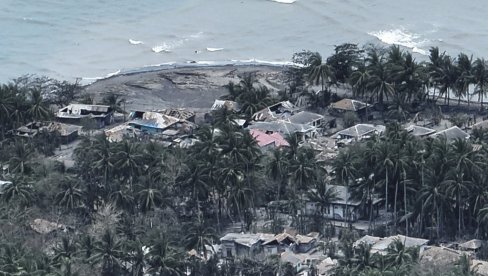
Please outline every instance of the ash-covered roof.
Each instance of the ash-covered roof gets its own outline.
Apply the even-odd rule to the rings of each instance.
[[[346,111],[351,111],[355,112],[365,108],[369,105],[363,102],[351,99],[343,99],[339,101],[331,104],[331,106],[332,108]]]
[[[456,126],[453,126],[453,127],[440,131],[429,136],[434,138],[445,137],[449,143],[450,142],[453,141],[457,139],[469,139],[470,135]]]

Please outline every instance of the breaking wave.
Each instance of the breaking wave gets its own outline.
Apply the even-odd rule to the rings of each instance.
[[[292,4],[297,1],[295,0],[271,0],[271,1],[279,3],[288,4]]]
[[[205,49],[209,52],[221,51],[225,49],[223,48],[214,48],[208,47]]]
[[[399,45],[413,50],[411,51],[417,53],[424,55],[428,54],[426,50],[420,48],[427,40],[422,40],[420,34],[411,33],[402,29],[393,29],[391,30],[385,30],[374,32],[369,32],[368,34],[373,36],[377,38],[382,42],[391,45]]]
[[[145,44],[143,43],[145,42],[136,40],[130,39],[129,38],[129,43],[133,45],[134,45]]]

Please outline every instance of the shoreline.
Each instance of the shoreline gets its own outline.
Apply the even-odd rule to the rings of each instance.
[[[236,83],[240,81],[243,74],[254,73],[259,84],[267,87],[273,93],[283,88],[283,71],[287,66],[281,65],[260,64],[237,64],[215,65],[189,64],[153,67],[142,70],[135,70],[128,72],[124,72],[93,82],[82,87],[82,94],[88,94],[93,97],[95,102],[100,102],[103,97],[110,93],[114,93],[125,99],[127,111],[140,110],[153,110],[169,108],[186,108],[199,113],[209,109],[215,100],[226,94],[227,90],[224,86],[231,81]]]
[[[99,81],[107,80],[108,79],[119,76],[128,76],[136,74],[142,74],[146,73],[170,70],[183,69],[217,68],[228,67],[269,67],[284,68],[295,65],[294,63],[290,62],[256,61],[258,60],[250,61],[234,61],[195,61],[183,63],[171,62],[132,68],[128,69],[120,69],[114,72],[108,74],[102,77],[83,77],[79,78],[83,87],[91,85]],[[85,81],[92,81],[88,83],[82,83]]]

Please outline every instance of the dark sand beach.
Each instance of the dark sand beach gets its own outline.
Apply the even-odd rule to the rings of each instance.
[[[109,93],[115,93],[126,99],[126,111],[139,110],[154,110],[166,108],[187,108],[199,113],[208,111],[215,99],[227,93],[225,85],[232,81],[237,83],[244,74],[253,73],[260,84],[266,86],[272,91],[276,91],[282,88],[283,66],[253,65],[226,65],[222,66],[201,66],[164,69],[148,72],[133,73],[124,75],[119,75],[106,79],[100,80],[85,87],[84,92],[94,96],[95,101],[99,101],[105,95]]]

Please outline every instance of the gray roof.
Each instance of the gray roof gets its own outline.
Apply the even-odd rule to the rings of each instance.
[[[256,234],[234,233],[229,233],[220,239],[221,241],[234,242],[241,245],[248,247],[250,247],[259,242],[268,240],[274,238],[274,234],[268,234],[260,233]]]
[[[323,119],[325,117],[324,116],[319,114],[305,111],[302,111],[289,117],[288,119],[291,123],[300,124],[310,124],[317,120]]]
[[[438,132],[434,134],[430,135],[430,137],[436,138],[441,137],[445,137],[448,141],[452,141],[458,139],[469,139],[470,135],[465,132],[458,127],[457,126],[453,126],[453,127]]]
[[[351,99],[343,99],[339,101],[331,104],[331,108],[349,111],[358,111],[369,106],[368,104],[363,102]]]
[[[416,238],[400,235],[395,235],[397,236],[393,236],[382,238],[372,246],[371,251],[373,253],[377,252],[381,254],[382,253],[384,254],[386,249],[387,249],[390,244],[397,240],[401,241],[404,245],[406,247],[415,247],[425,245],[430,241],[425,239]]]
[[[253,122],[253,124],[248,126],[249,129],[257,129],[265,131],[268,131],[279,132],[286,135],[288,134],[297,133],[305,133],[311,131],[315,129],[316,128],[305,124],[296,124],[280,120],[277,121],[267,122]]]
[[[386,127],[381,125],[363,124],[358,124],[356,125],[351,127],[343,130],[336,133],[337,136],[344,136],[354,138],[360,138],[366,135],[376,133],[380,133],[384,132],[385,128]]]
[[[405,128],[405,130],[414,136],[421,137],[426,136],[432,134],[436,132],[436,130],[420,126],[412,125],[409,126]]]
[[[482,121],[472,125],[472,129],[488,129],[488,120],[483,120],[485,121]]]

